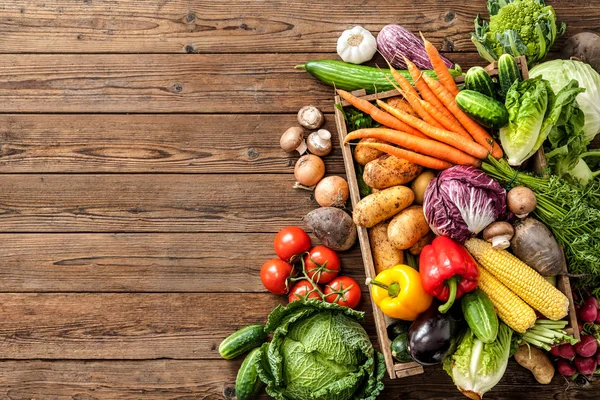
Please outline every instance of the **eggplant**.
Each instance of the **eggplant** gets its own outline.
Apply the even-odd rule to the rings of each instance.
[[[408,335],[408,350],[411,357],[418,363],[422,365],[433,365],[442,362],[445,357],[452,354],[456,349],[461,335],[465,327],[465,322],[457,307],[453,307],[449,312],[442,314],[438,309],[440,302],[434,301],[428,310],[420,314],[410,327]]]

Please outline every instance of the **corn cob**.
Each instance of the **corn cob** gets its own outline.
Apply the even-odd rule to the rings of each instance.
[[[493,304],[500,319],[516,332],[523,333],[535,324],[536,319],[536,315],[534,310],[515,294],[491,274],[483,268],[479,268],[480,277],[479,278],[479,288],[488,295]]]
[[[489,242],[473,238],[464,243],[468,250],[483,267],[528,304],[546,317],[552,320],[559,320],[565,317],[568,313],[569,302],[567,297],[546,280],[537,272],[513,255],[505,250],[494,250]]]

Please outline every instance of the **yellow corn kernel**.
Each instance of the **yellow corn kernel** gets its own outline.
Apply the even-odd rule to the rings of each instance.
[[[481,290],[487,294],[495,308],[499,318],[507,324],[510,328],[519,333],[523,333],[529,328],[535,325],[536,317],[535,311],[521,299],[491,274],[481,267],[479,269],[480,276],[478,285]]]
[[[559,320],[565,317],[568,313],[569,302],[566,296],[546,280],[537,272],[506,250],[495,250],[489,242],[473,238],[464,243],[468,250],[483,267],[528,304],[546,317],[552,320]]]

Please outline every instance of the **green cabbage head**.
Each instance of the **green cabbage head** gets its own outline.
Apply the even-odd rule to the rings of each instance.
[[[269,395],[279,400],[374,400],[383,388],[382,380],[385,370],[383,356],[374,350],[367,334],[358,321],[363,319],[363,313],[344,307],[316,300],[291,302],[287,307],[279,306],[270,314],[264,330],[273,334],[272,341],[261,346],[262,360],[256,365],[261,380],[267,385],[266,390]]]

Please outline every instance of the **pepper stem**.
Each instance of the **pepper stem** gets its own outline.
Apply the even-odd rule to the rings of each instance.
[[[368,285],[372,284],[381,288],[388,291],[388,296],[393,298],[397,296],[398,295],[400,291],[400,287],[398,283],[394,282],[388,286],[388,285],[385,284],[374,279],[367,279],[366,285],[367,284]]]
[[[453,277],[447,281],[448,287],[449,285],[450,293],[447,302],[439,306],[438,310],[443,314],[445,314],[452,306],[456,298],[458,278],[459,277],[455,276]]]

